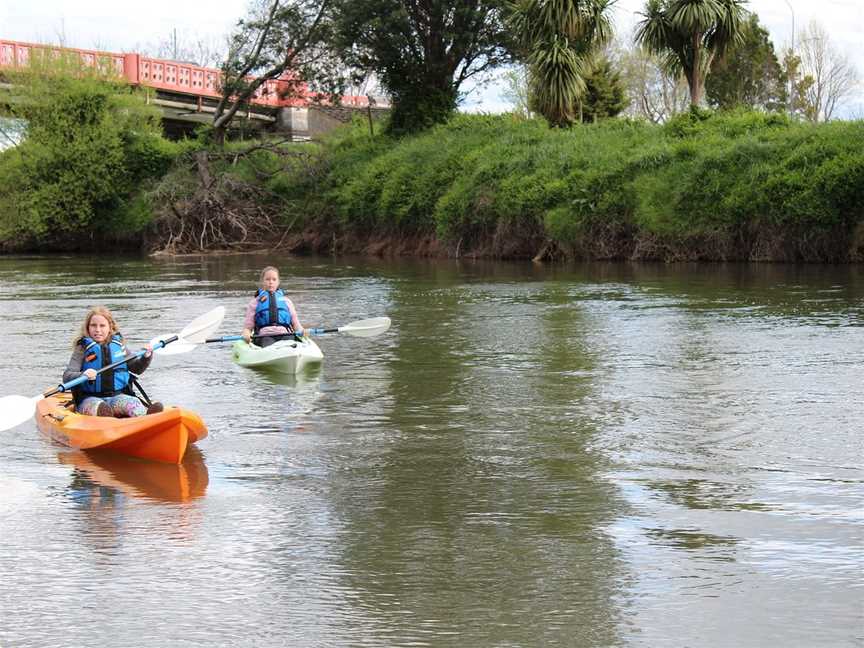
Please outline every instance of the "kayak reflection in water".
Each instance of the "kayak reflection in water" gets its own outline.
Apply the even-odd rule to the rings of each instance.
[[[69,489],[77,503],[96,501],[105,503],[125,500],[129,497],[172,502],[187,502],[204,496],[209,483],[209,474],[201,452],[197,447],[191,446],[187,450],[182,463],[174,464],[141,460],[108,452],[58,451],[58,462],[74,467],[73,480]]]
[[[159,515],[169,522],[162,530],[148,527],[148,532],[161,533],[170,527],[171,538],[177,540],[191,540],[198,536],[204,512],[194,502],[205,495],[210,479],[201,451],[190,446],[181,464],[169,464],[135,459],[106,452],[61,451],[57,455],[59,463],[72,467],[71,480],[66,492],[75,507],[81,514],[78,519],[83,525],[82,532],[94,548],[101,550],[115,549],[133,526],[141,524],[142,517],[135,511],[143,504],[153,503],[168,504]]]
[[[256,344],[260,347],[266,347],[274,343],[278,337],[293,334],[299,337],[303,336],[304,330],[292,301],[286,297],[279,287],[280,282],[279,271],[276,267],[268,266],[262,270],[259,287],[254,297],[247,305],[242,336],[246,342],[250,343],[253,335],[265,337],[256,338]]]

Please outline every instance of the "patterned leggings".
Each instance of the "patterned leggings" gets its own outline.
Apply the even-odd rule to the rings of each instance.
[[[112,409],[115,417],[132,417],[145,415],[147,411],[147,407],[136,397],[126,394],[119,394],[114,396],[105,398],[93,397],[88,397],[83,400],[77,409],[79,413],[87,415],[96,415],[99,404],[104,403],[108,404]]]

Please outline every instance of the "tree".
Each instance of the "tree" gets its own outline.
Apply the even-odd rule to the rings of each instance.
[[[716,56],[721,58],[731,46],[739,42],[742,38],[743,0],[648,0],[643,20],[637,25],[635,39],[649,50],[663,57],[665,66],[671,73],[683,73],[687,79],[690,90],[691,105],[698,105],[702,100],[705,79]]]
[[[585,78],[586,90],[580,101],[580,114],[583,122],[594,122],[616,116],[624,110],[628,103],[620,73],[612,68],[612,64],[609,60],[604,58],[596,62],[591,71]]]
[[[545,117],[552,127],[566,127],[572,125],[578,118],[578,108],[587,89],[586,80],[592,69],[592,56],[611,38],[612,28],[608,13],[613,0],[516,0],[510,21],[519,40],[521,54],[528,64],[531,102],[531,108]]]
[[[811,120],[814,113],[813,109],[808,105],[807,92],[813,83],[812,77],[808,75],[799,78],[801,66],[801,58],[789,47],[783,54],[783,68],[784,74],[790,81],[790,88],[788,98],[788,111],[791,116]]]
[[[338,4],[338,42],[345,58],[358,70],[374,72],[391,97],[393,106],[389,126],[392,132],[414,131],[445,120],[453,113],[460,98],[460,88],[466,80],[481,74],[509,60],[508,47],[509,38],[504,26],[502,13],[504,0],[335,0]]]
[[[623,112],[627,115],[648,120],[654,123],[663,123],[673,116],[686,110],[689,104],[689,95],[686,79],[680,74],[676,75],[668,70],[663,64],[659,56],[638,45],[618,44],[609,52],[616,62],[616,67],[620,70],[626,94],[629,101]]]
[[[268,81],[279,78],[283,83],[280,91],[284,97],[304,95],[309,83],[320,90],[324,98],[332,99],[340,94],[341,83],[338,58],[332,47],[333,37],[333,0],[257,0],[251,7],[249,17],[240,20],[230,39],[228,55],[222,66],[222,96],[214,114],[214,139],[219,143],[223,142],[228,127],[239,109],[248,103],[258,89]]]
[[[504,86],[500,97],[513,105],[513,113],[518,116],[524,118],[530,118],[532,114],[529,108],[529,92],[528,69],[523,65],[516,65],[505,70],[501,77]]]
[[[827,32],[819,23],[814,21],[799,35],[800,51],[800,62],[803,78],[795,83],[807,85],[800,91],[806,101],[804,113],[807,118],[815,122],[830,120],[835,114],[838,107],[854,90],[858,80],[858,72],[847,56],[832,46]]]
[[[130,200],[145,182],[164,174],[176,154],[176,146],[162,138],[159,111],[114,74],[110,66],[85,67],[77,55],[65,56],[48,48],[32,51],[27,68],[3,71],[14,87],[15,101],[10,103],[10,116],[17,120],[17,145],[0,152],[0,239],[7,245],[21,245],[34,239],[70,248],[84,236],[97,238],[107,233],[140,229],[145,224],[129,207]]]
[[[723,109],[742,107],[772,111],[784,110],[788,100],[788,79],[776,56],[768,31],[760,25],[756,14],[751,14],[743,24],[741,41],[732,45],[723,58],[715,62],[714,68],[706,81],[706,95],[709,105]]]

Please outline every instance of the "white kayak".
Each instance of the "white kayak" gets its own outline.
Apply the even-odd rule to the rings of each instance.
[[[297,374],[310,364],[320,363],[323,359],[323,354],[315,342],[307,336],[301,340],[291,339],[279,340],[269,346],[263,348],[246,342],[242,340],[235,342],[232,348],[232,357],[240,366],[270,370],[288,374]]]

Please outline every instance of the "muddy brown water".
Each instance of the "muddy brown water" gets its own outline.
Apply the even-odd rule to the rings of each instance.
[[[326,359],[319,369],[292,378],[255,372],[232,365],[228,345],[205,345],[184,356],[158,357],[143,379],[152,396],[200,412],[211,432],[180,468],[68,451],[42,439],[32,421],[4,433],[0,454],[0,646],[733,646],[860,646],[864,640],[864,474],[862,468],[864,276],[857,266],[587,264],[566,266],[446,261],[379,261],[249,256],[160,260],[120,257],[0,257],[0,325],[6,349],[0,356],[0,394],[34,395],[56,383],[68,358],[71,338],[88,305],[101,302],[114,309],[132,346],[173,331],[219,303],[230,312],[219,333],[235,333],[261,266],[274,262],[306,325],[332,326],[385,314],[393,319],[391,331],[370,340],[335,335],[318,339]]]

